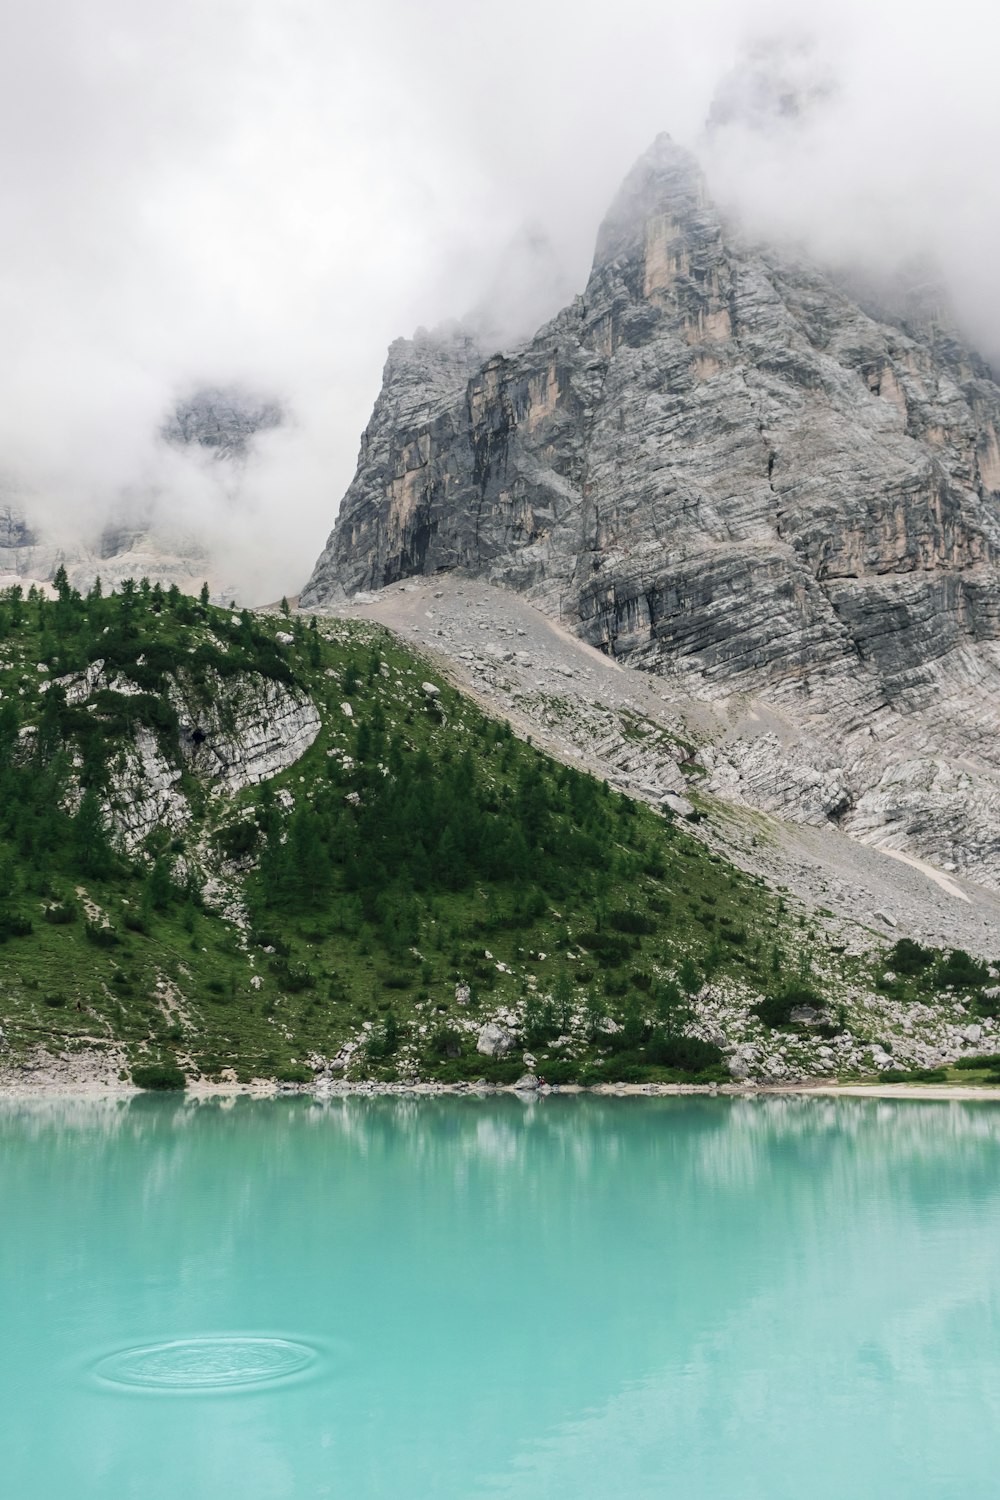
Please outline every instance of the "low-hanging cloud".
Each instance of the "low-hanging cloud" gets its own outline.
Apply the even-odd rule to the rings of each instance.
[[[146,496],[176,528],[200,529],[243,596],[270,599],[304,582],[347,486],[390,339],[478,307],[500,330],[545,314],[585,281],[598,220],[631,160],[663,129],[700,151],[719,199],[757,232],[800,240],[816,255],[885,272],[925,252],[940,263],[974,343],[1000,351],[1000,311],[992,269],[1000,212],[992,167],[1000,141],[992,78],[997,22],[970,0],[939,7],[818,0],[804,30],[801,4],[705,0],[699,7],[512,0],[500,11],[451,0],[341,0],[175,0],[170,7],[137,7],[129,0],[13,0],[0,72],[3,357],[0,361],[0,473],[48,528],[94,533],[128,496]],[[280,397],[293,420],[261,437],[237,487],[199,459],[171,452],[158,433],[177,399],[198,386],[240,384]],[[781,115],[773,129],[744,116],[704,129],[718,85],[764,38],[815,106]]]

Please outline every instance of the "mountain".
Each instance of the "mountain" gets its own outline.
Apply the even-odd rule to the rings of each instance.
[[[586,641],[660,678],[677,702],[713,703],[725,728],[714,736],[715,789],[725,796],[923,857],[995,888],[1000,882],[1000,391],[984,361],[964,345],[929,287],[868,290],[861,276],[837,277],[790,251],[752,242],[714,207],[695,158],[662,135],[632,169],[602,224],[586,290],[530,340],[504,352],[484,351],[460,329],[393,343],[355,476],[301,602],[311,609],[415,575],[455,570],[524,593]]]
[[[285,420],[284,409],[276,399],[248,391],[240,387],[206,387],[195,390],[186,398],[177,402],[161,431],[163,438],[176,447],[203,450],[215,460],[245,462],[251,454],[254,440],[258,434],[281,426]]]
[[[46,527],[35,513],[46,509],[11,483],[0,489],[0,580],[50,583],[61,566],[76,587],[88,590],[97,576],[110,585],[145,576],[195,593],[208,578],[214,596],[226,600],[237,592],[227,576],[225,558],[218,555],[217,538],[174,516],[170,500],[153,485],[129,494],[101,496],[89,531],[67,524]],[[176,401],[157,435],[168,449],[205,468],[238,512],[240,486],[246,465],[252,460],[256,436],[281,426],[287,417],[279,400],[236,386],[199,387]]]

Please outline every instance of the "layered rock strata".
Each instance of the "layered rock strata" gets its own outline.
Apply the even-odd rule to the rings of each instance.
[[[584,294],[522,347],[487,357],[460,331],[393,344],[355,477],[301,602],[308,608],[412,575],[457,569],[522,592],[600,649],[668,678],[680,693],[734,706],[723,791],[809,822],[828,820],[870,841],[907,848],[994,884],[1000,882],[1000,392],[984,362],[963,345],[929,301],[898,316],[789,253],[750,243],[717,212],[693,157],[662,136],[628,176],[599,233],[593,268]],[[758,708],[778,724],[770,738],[737,730]]]

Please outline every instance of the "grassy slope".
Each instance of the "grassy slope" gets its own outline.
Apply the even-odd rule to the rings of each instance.
[[[120,859],[99,877],[73,865],[71,822],[45,859],[0,836],[0,860],[16,873],[6,905],[32,927],[0,945],[0,1026],[15,1057],[37,1043],[56,1051],[120,1040],[131,1062],[176,1061],[189,1073],[306,1079],[317,1062],[354,1045],[347,1076],[515,1079],[521,1060],[492,1061],[474,1052],[478,1025],[499,1015],[528,1044],[549,1079],[637,1077],[723,1076],[708,1055],[681,1059],[664,1044],[682,1025],[675,978],[692,987],[708,975],[729,995],[751,1000],[805,976],[833,1001],[861,975],[803,915],[701,844],[687,829],[553,761],[493,723],[391,635],[373,625],[338,621],[317,635],[297,625],[291,646],[275,640],[289,625],[277,617],[248,621],[187,603],[170,609],[141,596],[128,605],[131,635],[119,642],[121,600],[73,604],[72,630],[54,631],[51,607],[28,606],[20,623],[0,631],[0,692],[28,725],[40,720],[46,675],[78,667],[114,641],[118,670],[129,676],[129,662],[257,664],[307,689],[321,710],[323,730],[307,753],[270,783],[224,799],[183,778],[195,815],[183,838],[152,840],[175,885],[151,902],[149,858]],[[529,859],[523,868],[489,868],[489,857],[442,849],[437,830],[452,799],[465,798],[487,845],[520,828]],[[370,811],[408,776],[416,798],[379,832],[381,863],[370,869]],[[120,748],[127,702],[103,699],[91,713],[106,761]],[[183,883],[193,887],[211,877],[227,899],[204,905]],[[54,900],[74,906],[73,920],[53,925],[41,913]],[[93,907],[118,937],[108,945],[94,943]],[[244,928],[221,915],[225,903],[250,913]],[[316,863],[303,871],[294,841],[315,836],[302,857]],[[612,1035],[600,1028],[604,1016],[625,1030]],[[65,752],[76,753],[71,714]]]

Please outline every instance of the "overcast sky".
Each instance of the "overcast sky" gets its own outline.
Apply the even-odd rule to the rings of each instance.
[[[464,311],[489,293],[507,245],[528,227],[552,241],[544,297],[584,285],[598,221],[624,172],[660,129],[696,146],[716,87],[754,37],[808,38],[801,67],[828,90],[808,122],[775,138],[730,130],[707,158],[717,190],[764,226],[812,238],[818,252],[889,261],[925,247],[938,254],[960,294],[962,314],[980,346],[1000,350],[1000,312],[992,270],[1000,228],[997,22],[983,0],[955,0],[946,8],[887,0],[798,3],[548,0],[175,0],[158,6],[111,0],[7,0],[0,68],[0,314],[0,467],[35,489],[37,509],[61,522],[101,513],[120,491],[165,482],[178,516],[211,514],[211,496],[175,473],[165,480],[154,434],[178,390],[236,380],[288,399],[298,425],[271,438],[244,499],[243,550],[267,559],[253,586],[266,596],[297,588],[308,574],[351,476],[389,340]]]

